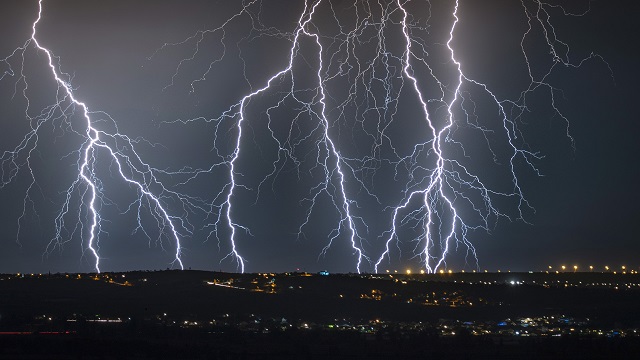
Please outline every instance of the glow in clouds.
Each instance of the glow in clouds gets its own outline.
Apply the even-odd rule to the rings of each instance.
[[[184,129],[208,124],[214,149],[207,156],[208,166],[193,166],[188,158],[178,171],[149,166],[135,149],[145,139],[131,139],[118,131],[117,118],[92,110],[77,98],[69,76],[60,69],[62,60],[38,42],[37,31],[43,9],[42,0],[31,38],[1,61],[11,69],[1,77],[23,83],[21,94],[28,102],[31,85],[23,71],[25,57],[44,54],[57,88],[54,102],[35,115],[29,105],[24,114],[32,126],[18,146],[2,154],[2,188],[11,183],[21,172],[31,173],[19,226],[39,185],[32,167],[32,153],[37,150],[43,124],[52,124],[85,139],[70,156],[77,156],[77,179],[66,189],[66,198],[55,221],[55,234],[46,250],[47,254],[79,236],[100,272],[99,238],[104,233],[101,209],[111,203],[103,185],[101,168],[108,168],[124,188],[134,189],[137,195],[124,211],[136,215],[137,229],[153,239],[146,229],[153,225],[159,246],[168,241],[175,254],[174,264],[183,268],[181,239],[202,230],[217,239],[222,261],[230,261],[243,273],[252,259],[245,255],[253,240],[270,236],[252,233],[247,198],[258,204],[269,187],[274,192],[282,178],[297,177],[297,188],[279,196],[299,198],[297,213],[295,242],[321,239],[319,258],[339,256],[352,262],[351,271],[376,272],[397,259],[419,262],[427,273],[446,268],[450,254],[462,247],[467,265],[479,267],[472,236],[490,231],[500,219],[524,221],[533,210],[520,183],[523,176],[540,175],[537,164],[543,157],[525,141],[526,125],[542,102],[545,114],[562,119],[568,145],[573,146],[568,120],[558,102],[559,90],[552,83],[553,76],[562,69],[579,67],[589,59],[603,60],[596,54],[577,59],[571,58],[569,45],[560,39],[552,21],[555,16],[583,16],[588,9],[573,13],[559,6],[535,0],[521,0],[521,16],[527,24],[519,38],[520,55],[513,60],[525,81],[518,92],[509,96],[488,75],[469,72],[472,60],[461,57],[460,25],[471,18],[463,1],[432,3],[428,1],[341,2],[304,0],[286,10],[296,12],[296,20],[273,26],[271,3],[254,0],[241,2],[228,18],[179,42],[164,44],[147,59],[154,64],[173,52],[181,53],[162,91],[176,93],[185,87],[190,97],[210,86],[236,96],[228,105],[220,98],[206,99],[224,110],[206,110],[192,119],[179,117],[162,127]],[[278,43],[258,59],[253,46]],[[232,62],[240,63],[238,75],[232,72]],[[179,179],[170,186],[159,178]],[[208,182],[205,192],[194,184]],[[318,224],[334,224],[320,232]],[[197,69],[203,58],[209,66]],[[193,49],[185,57],[184,47]],[[261,160],[252,159],[259,152]]]

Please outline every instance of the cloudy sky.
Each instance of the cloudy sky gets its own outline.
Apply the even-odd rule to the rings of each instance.
[[[460,1],[453,39],[449,42],[455,1],[377,2],[322,1],[316,8],[301,1],[247,1],[243,4],[205,1],[102,2],[88,1],[44,2],[36,37],[39,44],[51,51],[58,76],[69,84],[74,98],[88,106],[91,128],[100,132],[102,146],[91,146],[81,108],[55,80],[46,53],[29,40],[38,11],[38,1],[3,1],[0,5],[0,86],[2,177],[0,192],[0,272],[95,271],[97,250],[101,271],[175,268],[178,239],[184,268],[235,271],[327,270],[340,272],[367,271],[391,269],[422,268],[539,270],[562,265],[639,267],[640,244],[634,228],[640,217],[636,204],[640,201],[636,98],[638,44],[631,40],[637,29],[633,16],[638,8],[621,1],[564,2],[565,8],[528,1]],[[90,201],[94,186],[98,197],[94,204],[101,228],[90,245],[92,216]],[[91,155],[85,179],[78,175],[88,147]],[[128,162],[122,175],[143,185],[137,188],[119,174],[118,164]],[[406,67],[406,37],[411,39],[410,67]],[[450,56],[452,50],[464,76],[459,88],[460,71]],[[428,120],[439,135],[435,141]],[[426,103],[428,119],[419,101]]]

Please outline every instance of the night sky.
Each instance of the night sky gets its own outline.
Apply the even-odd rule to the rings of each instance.
[[[245,1],[247,11],[241,14],[241,2],[207,1],[83,1],[43,2],[43,17],[37,28],[37,41],[55,54],[76,99],[88,105],[95,129],[128,136],[111,143],[130,157],[132,144],[140,159],[154,169],[157,180],[148,186],[179,229],[184,268],[237,271],[224,216],[237,129],[239,102],[287,66],[304,1]],[[554,64],[540,26],[534,25],[523,46],[536,79],[553,67],[544,82],[555,88],[552,99],[546,86],[527,94],[527,109],[521,114],[503,102],[519,128],[516,145],[541,156],[533,162],[541,177],[519,157],[514,164],[520,188],[531,207],[524,206],[519,220],[518,198],[496,196],[492,204],[505,216],[486,215],[488,231],[471,229],[483,223],[471,204],[484,205],[474,192],[459,192],[454,205],[468,225],[467,239],[477,251],[478,263],[465,244],[453,241],[443,269],[528,271],[563,265],[640,267],[637,228],[640,218],[640,173],[637,100],[638,6],[634,1],[563,1],[566,12],[582,16],[565,16],[561,8],[545,4],[549,17],[538,15],[554,31],[561,57],[580,67]],[[237,183],[231,202],[237,249],[245,261],[245,271],[356,271],[357,256],[349,243],[349,229],[344,225],[325,252],[344,214],[335,159],[323,134],[317,82],[318,48],[314,37],[301,37],[292,69],[246,103],[242,126],[241,152],[234,164]],[[361,271],[370,272],[384,249],[394,209],[405,201],[404,189],[412,191],[426,184],[410,177],[424,178],[435,165],[432,151],[409,156],[429,135],[412,82],[403,73],[402,13],[393,2],[383,2],[388,9],[383,54],[377,52],[381,12],[377,4],[325,0],[304,29],[320,36],[328,133],[345,173],[345,187],[360,239],[357,244],[371,260],[364,260]],[[0,194],[0,272],[59,272],[94,271],[95,257],[86,249],[89,223],[87,184],[73,187],[60,243],[51,243],[69,189],[78,178],[79,150],[86,146],[86,122],[67,98],[37,132],[38,144],[30,153],[23,150],[12,164],[11,155],[40,116],[64,95],[56,84],[44,53],[27,41],[38,12],[38,1],[4,0],[0,4],[0,92],[2,175]],[[522,37],[527,31],[527,19],[521,2],[461,0],[452,46],[466,76],[487,86],[498,99],[516,101],[531,84],[521,46]],[[97,151],[94,160],[96,185],[101,190],[99,248],[101,271],[175,268],[175,244],[166,227],[159,231],[156,207],[120,179],[115,162],[105,150]],[[465,81],[454,107],[454,123],[443,142],[444,156],[460,162],[489,188],[505,192],[514,191],[509,169],[510,150],[496,105],[483,89]],[[414,55],[410,61],[436,128],[446,124],[446,105],[453,97],[458,75],[447,48],[454,1],[406,2]],[[407,220],[379,269],[419,270],[424,259],[412,253],[423,245],[412,240],[421,232],[421,221]],[[332,173],[327,178],[317,159],[325,159]],[[524,7],[533,15],[537,3],[524,0]],[[443,219],[451,214],[435,202]],[[319,193],[312,210],[310,198]],[[220,216],[217,235],[213,225]]]

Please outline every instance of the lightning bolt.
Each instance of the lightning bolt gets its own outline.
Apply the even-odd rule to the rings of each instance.
[[[602,58],[594,53],[577,61],[571,60],[567,43],[559,39],[551,21],[551,12],[560,10],[563,16],[584,16],[589,10],[573,14],[562,7],[537,0],[520,0],[528,26],[520,41],[521,58],[530,81],[515,99],[501,98],[488,82],[476,79],[468,73],[456,54],[456,30],[460,22],[461,2],[452,0],[441,19],[451,19],[443,38],[437,39],[438,30],[431,30],[435,11],[431,2],[406,0],[341,3],[306,0],[292,31],[288,32],[266,26],[262,18],[263,4],[257,0],[242,3],[241,9],[213,29],[199,32],[180,42],[164,44],[151,58],[168,49],[194,42],[193,52],[179,62],[166,88],[176,85],[180,73],[200,56],[207,36],[217,36],[222,49],[201,75],[190,83],[190,93],[194,93],[198,84],[216,76],[212,69],[226,57],[232,22],[247,18],[252,25],[245,37],[236,43],[236,48],[264,37],[289,40],[287,61],[256,89],[244,68],[243,79],[250,90],[218,116],[207,116],[175,121],[182,124],[203,121],[215,124],[214,146],[218,159],[212,167],[193,171],[193,178],[226,166],[228,181],[210,203],[213,231],[220,245],[222,224],[227,231],[231,249],[223,259],[232,258],[244,272],[246,259],[240,254],[238,230],[249,232],[249,228],[233,220],[240,209],[235,203],[239,190],[255,191],[257,200],[264,185],[276,181],[288,161],[298,169],[321,170],[321,180],[311,185],[309,195],[302,200],[305,215],[296,237],[302,237],[322,194],[327,195],[339,216],[320,255],[326,255],[340,236],[347,239],[358,272],[365,271],[368,264],[375,272],[404,243],[413,243],[413,259],[419,259],[428,273],[447,267],[446,260],[450,252],[462,245],[477,267],[479,260],[469,235],[480,230],[489,232],[499,219],[527,221],[527,214],[534,211],[520,184],[520,174],[530,171],[541,177],[537,164],[543,156],[530,148],[520,127],[532,107],[530,98],[546,90],[553,115],[565,121],[567,140],[574,146],[568,120],[555,100],[559,91],[549,80],[559,68],[579,68],[585,61]],[[240,170],[247,125],[265,119],[277,155],[270,172],[252,188]],[[479,138],[471,141],[486,145],[482,152],[489,155],[493,166],[506,174],[508,180],[498,185],[477,174],[476,155],[468,150],[468,139],[461,139],[462,132]],[[390,227],[379,232],[382,245],[379,255],[371,256],[378,245],[372,244],[373,232],[364,217],[361,202],[390,215]],[[526,42],[537,36],[544,41],[550,57],[550,63],[533,61]],[[407,147],[396,133],[402,124],[414,123],[418,119],[421,139]],[[284,107],[292,112],[287,123],[289,130],[283,138],[277,129],[285,120],[274,115]],[[309,141],[315,145],[313,156],[299,156],[300,148]],[[315,78],[313,82],[300,76],[302,63]],[[228,139],[233,132],[233,147],[225,154],[223,139]],[[400,190],[397,194],[385,188],[391,177]],[[301,130],[303,116],[313,124]],[[239,50],[238,56],[244,67],[246,60]],[[252,100],[262,106],[251,107]],[[492,107],[490,112],[479,108]]]
[[[249,233],[249,229],[233,220],[234,198],[239,188],[251,189],[240,183],[238,178],[242,176],[238,169],[238,161],[241,156],[244,123],[248,121],[246,111],[251,100],[267,92],[277,85],[287,81],[291,82],[289,89],[277,99],[277,104],[267,109],[268,127],[278,148],[278,156],[272,165],[272,171],[262,179],[258,186],[257,193],[269,179],[276,177],[283,167],[283,158],[287,158],[297,164],[301,163],[295,154],[295,147],[305,140],[313,138],[317,150],[315,167],[322,169],[323,176],[321,181],[312,186],[308,197],[301,201],[306,204],[305,219],[299,227],[298,236],[303,236],[303,229],[310,221],[312,212],[320,196],[327,195],[340,216],[337,227],[330,232],[329,240],[322,252],[324,254],[330,249],[333,243],[344,231],[349,231],[348,240],[356,260],[355,270],[359,272],[362,261],[369,258],[363,252],[361,242],[365,239],[359,234],[356,223],[362,219],[352,214],[352,207],[357,205],[347,194],[346,184],[347,170],[351,170],[332,139],[330,132],[331,124],[326,114],[326,98],[323,74],[323,48],[319,35],[309,29],[316,10],[323,1],[317,1],[311,5],[306,2],[303,10],[297,21],[297,27],[291,35],[291,45],[287,62],[283,67],[268,78],[265,85],[243,96],[241,100],[230,107],[220,116],[213,119],[207,119],[203,117],[179,121],[185,123],[202,120],[219,124],[225,120],[234,120],[235,136],[234,146],[230,155],[208,169],[201,169],[194,171],[194,178],[225,163],[229,170],[228,175],[229,181],[214,198],[224,200],[218,203],[212,202],[211,206],[217,214],[212,233],[217,236],[223,223],[230,232],[229,239],[231,250],[222,260],[230,258],[236,262],[239,270],[244,272],[246,259],[239,253],[236,234],[239,229]],[[283,142],[275,134],[271,113],[288,101],[293,101],[301,110],[295,117],[296,119],[306,115],[316,122],[311,132],[298,141],[291,131]],[[299,58],[302,38],[311,39],[317,50],[317,59],[316,86],[311,89],[298,89],[293,69],[297,58]],[[190,40],[197,39],[194,53],[188,58],[181,60],[168,86],[172,86],[178,73],[185,63],[194,59],[200,48],[199,44],[203,39],[204,31],[197,34],[179,43],[165,44],[154,55],[166,47],[182,44]],[[224,32],[229,22],[243,14],[248,15],[257,22],[248,8],[257,1],[253,1],[244,5],[242,10],[234,15],[221,26],[207,32]],[[211,69],[211,65],[202,77],[191,83],[192,91],[195,84],[206,79],[207,75]],[[300,94],[304,92],[314,93],[309,100],[304,100]],[[215,64],[221,59],[216,59],[211,64]],[[216,142],[219,135],[216,130]]]
[[[230,83],[228,94],[210,99],[214,110],[209,113],[167,121],[163,126],[206,126],[211,128],[212,150],[206,166],[187,166],[175,171],[154,168],[133,149],[150,142],[120,134],[115,120],[104,112],[93,112],[75,96],[70,76],[61,70],[60,59],[37,41],[36,29],[42,15],[42,0],[30,39],[1,61],[7,67],[0,79],[16,77],[14,96],[20,92],[27,102],[25,113],[31,129],[13,150],[3,152],[0,189],[17,180],[17,174],[26,172],[29,179],[17,231],[30,208],[36,209],[32,194],[40,189],[32,161],[45,126],[55,126],[82,139],[81,146],[67,156],[77,156],[77,176],[65,192],[65,199],[55,222],[56,233],[46,249],[46,255],[79,235],[100,271],[99,236],[104,233],[101,209],[111,204],[100,168],[105,160],[114,177],[138,194],[123,212],[135,212],[139,230],[152,242],[143,220],[150,213],[159,235],[156,241],[162,248],[166,240],[175,246],[174,263],[183,268],[181,238],[194,235],[193,214],[209,237],[216,237],[223,258],[244,273],[249,261],[243,250],[252,245],[241,234],[252,236],[251,227],[241,220],[247,195],[257,203],[270,183],[273,192],[278,179],[291,171],[306,192],[297,198],[302,209],[294,237],[303,240],[317,217],[332,219],[318,257],[326,257],[342,245],[356,272],[377,271],[397,254],[402,260],[419,262],[427,273],[447,268],[447,260],[459,247],[465,250],[465,266],[480,266],[472,235],[490,231],[501,220],[526,222],[534,209],[525,196],[522,178],[528,174],[543,176],[538,166],[543,157],[523,136],[544,95],[546,112],[563,123],[569,145],[575,147],[568,120],[558,99],[561,92],[551,79],[564,68],[579,68],[589,59],[607,63],[596,53],[575,60],[567,42],[560,39],[552,20],[555,15],[583,17],[590,9],[577,12],[539,0],[519,1],[526,27],[519,40],[520,56],[516,61],[523,71],[524,85],[515,95],[503,95],[493,80],[472,71],[471,60],[462,60],[458,31],[465,18],[465,2],[458,0],[442,3],[419,0],[352,1],[308,0],[296,2],[290,30],[278,28],[265,18],[270,6],[259,0],[247,0],[234,4],[236,10],[210,29],[198,31],[181,41],[164,43],[147,59],[153,61],[171,50],[192,49],[173,63],[164,91],[170,92],[184,84],[190,96],[212,83],[217,90]],[[33,116],[24,62],[31,49],[45,57],[57,88],[55,102]],[[278,54],[277,65],[266,60],[260,75],[254,75],[251,63],[256,61],[251,46],[267,39],[280,44],[267,52]],[[205,196],[175,190],[209,180],[209,192]],[[252,148],[267,158],[267,170],[251,168]],[[238,81],[226,79],[228,62],[239,69]],[[252,131],[263,126],[267,140],[257,139]],[[406,260],[403,252],[407,247],[411,253]],[[79,114],[83,125],[72,120]],[[181,210],[174,216],[169,207]],[[170,178],[174,187],[165,186]]]
[[[530,150],[517,124],[528,108],[528,98],[541,89],[549,92],[553,112],[566,122],[566,136],[574,147],[574,140],[570,133],[568,120],[556,104],[557,89],[547,80],[558,65],[577,68],[589,59],[598,59],[606,63],[599,55],[593,53],[574,64],[569,58],[569,46],[557,38],[547,8],[559,7],[565,15],[582,16],[589,10],[579,14],[571,14],[560,6],[548,4],[541,1],[533,1],[534,11],[522,0],[521,4],[528,22],[528,27],[520,43],[522,55],[528,71],[530,83],[517,100],[499,99],[487,84],[472,78],[464,72],[462,63],[457,59],[453,45],[456,27],[460,20],[459,16],[460,2],[456,1],[451,15],[453,19],[446,45],[450,55],[449,63],[454,67],[455,81],[451,91],[446,91],[446,87],[435,75],[426,59],[429,55],[424,52],[424,45],[415,51],[412,45],[418,42],[410,36],[411,29],[405,5],[411,2],[398,0],[397,4],[403,15],[401,22],[406,45],[404,53],[404,73],[413,85],[413,89],[419,100],[422,112],[431,134],[427,142],[418,144],[408,158],[412,160],[419,158],[424,148],[430,146],[435,166],[424,175],[407,183],[405,199],[393,209],[392,226],[388,232],[384,250],[375,265],[376,273],[383,260],[390,255],[392,242],[398,241],[398,226],[413,221],[420,223],[423,230],[415,239],[417,252],[415,256],[420,258],[427,272],[435,272],[442,267],[446,267],[446,258],[454,242],[464,244],[467,249],[467,256],[472,255],[477,267],[478,261],[475,248],[468,238],[468,232],[480,229],[490,232],[490,217],[512,219],[495,205],[497,199],[514,199],[517,204],[517,220],[526,221],[524,210],[535,210],[526,198],[520,185],[516,164],[520,160],[538,175],[542,175],[535,162],[543,157],[538,153]],[[509,152],[508,164],[511,180],[511,189],[507,191],[498,191],[485,185],[479,176],[475,175],[461,162],[447,155],[444,149],[448,142],[457,146],[464,152],[463,144],[454,140],[455,125],[471,117],[465,102],[465,87],[475,88],[487,95],[493,104],[497,108]],[[446,123],[437,129],[432,120],[430,108],[420,88],[420,79],[413,74],[413,62],[422,63],[440,86],[443,96],[435,102],[446,106]],[[538,22],[553,63],[539,76],[535,76],[525,43],[532,34],[534,21]],[[482,221],[477,225],[469,225],[454,204],[462,198]],[[480,130],[489,144],[488,129],[473,124],[474,128]],[[496,152],[489,146],[492,156],[497,159]],[[480,201],[472,201],[473,192]],[[411,169],[417,169],[423,165],[417,165]],[[444,95],[449,92],[449,101]]]
[[[79,234],[83,240],[83,255],[87,250],[93,258],[95,271],[100,272],[101,260],[99,253],[99,240],[101,233],[106,233],[99,210],[110,201],[103,192],[104,183],[98,172],[99,163],[106,159],[112,171],[127,185],[136,190],[138,196],[125,211],[137,211],[138,231],[142,231],[151,241],[150,235],[143,226],[141,217],[145,209],[155,220],[161,234],[157,240],[162,248],[162,234],[166,234],[175,244],[175,258],[172,264],[183,268],[181,257],[181,231],[189,234],[190,224],[183,219],[170,215],[164,203],[168,198],[188,206],[190,198],[164,188],[157,175],[168,173],[152,167],[144,162],[135,150],[135,146],[145,140],[130,138],[118,131],[116,122],[107,113],[90,111],[87,105],[76,97],[70,81],[70,76],[61,70],[60,59],[38,41],[37,29],[43,15],[43,0],[38,1],[38,15],[32,26],[31,37],[1,62],[9,66],[0,79],[17,75],[11,65],[19,59],[19,70],[15,87],[16,91],[22,83],[21,94],[27,102],[25,115],[31,126],[30,130],[13,150],[4,152],[1,159],[2,169],[2,188],[15,180],[21,171],[27,171],[30,180],[23,203],[23,209],[18,221],[18,239],[20,235],[20,223],[26,214],[28,206],[33,206],[32,192],[39,187],[32,165],[33,158],[46,123],[60,127],[65,131],[74,133],[83,139],[81,146],[68,156],[77,155],[77,177],[67,189],[62,207],[55,220],[55,234],[47,246],[45,256],[57,248],[62,249],[63,245]],[[25,71],[25,60],[30,49],[44,55],[48,69],[56,85],[55,102],[44,108],[37,116],[31,116],[29,92],[30,88]],[[81,207],[74,211],[72,207],[74,197],[79,199]],[[78,112],[85,125],[75,123],[73,118]],[[74,226],[68,227],[68,218],[76,214]],[[103,128],[116,130],[112,133],[100,127],[98,123],[105,124]]]

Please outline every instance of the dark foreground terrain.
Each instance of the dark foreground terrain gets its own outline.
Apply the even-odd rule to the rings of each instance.
[[[0,359],[403,359],[637,359],[640,355],[640,275],[605,273],[470,273],[423,275],[384,274],[380,275],[258,274],[231,274],[194,271],[162,271],[92,274],[0,274]]]

